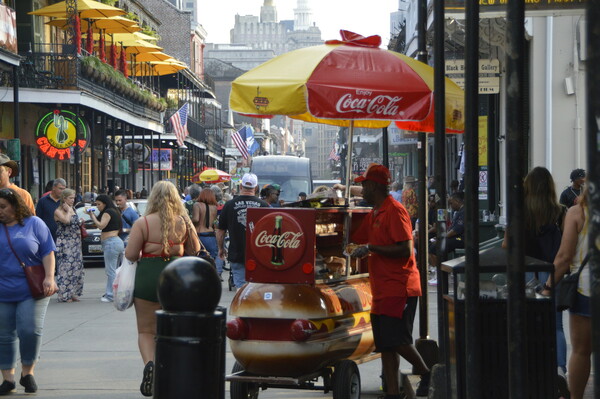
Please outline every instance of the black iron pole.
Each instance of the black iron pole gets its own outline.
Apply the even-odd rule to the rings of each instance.
[[[141,170],[142,174],[142,187],[144,188],[146,185],[146,172],[144,166],[144,164],[145,160],[143,155],[146,147],[145,140],[145,134],[146,130],[142,128],[142,162],[141,160],[142,166]],[[138,170],[140,170],[139,165],[138,166]]]
[[[14,121],[13,125],[14,135],[13,137],[16,139],[20,139],[20,131],[19,124],[20,113],[19,86],[19,67],[14,65],[13,70],[13,115]],[[23,173],[23,169],[21,172],[15,179],[16,184],[20,186],[25,183],[23,178],[22,180]],[[19,165],[22,169],[22,161],[18,161]],[[41,185],[41,174],[38,174],[40,181],[40,187]],[[20,140],[19,145],[20,147]],[[23,181],[23,183],[20,182]]]
[[[466,284],[465,307],[465,349],[466,368],[465,375],[469,377],[466,386],[466,399],[482,399],[481,390],[482,384],[480,371],[481,363],[481,346],[479,304],[479,274],[478,187],[479,183],[478,162],[479,111],[478,96],[479,40],[479,5],[477,1],[466,1],[465,86],[465,180],[465,271]]]
[[[507,10],[506,43],[506,89],[506,137],[507,176],[508,254],[507,276],[508,286],[507,320],[508,330],[508,383],[510,399],[518,399],[527,397],[526,385],[527,381],[527,348],[525,340],[525,325],[526,309],[524,263],[524,228],[523,192],[524,164],[521,160],[525,159],[525,132],[523,115],[525,107],[523,96],[525,65],[524,59],[525,53],[524,4],[523,0],[509,0]]]
[[[443,211],[437,220],[436,227],[437,247],[438,251],[437,256],[436,273],[438,284],[437,294],[438,316],[438,341],[441,364],[446,362],[446,353],[448,322],[445,310],[443,295],[447,292],[446,281],[442,278],[441,265],[443,259],[442,250],[445,246],[447,227],[446,220],[448,216],[444,213],[447,208],[446,171],[445,104],[445,58],[444,54],[445,46],[445,32],[444,10],[445,4],[444,0],[437,0],[434,4],[434,17],[433,21],[434,31],[434,107],[435,111],[434,120],[435,127],[434,146],[434,170],[436,194],[440,196],[438,208]]]
[[[76,107],[75,128],[75,141],[73,149],[74,163],[74,182],[73,187],[76,192],[81,182],[80,175],[81,177],[81,167],[80,163],[81,159],[80,146],[79,148],[80,126],[80,117],[81,119],[80,111],[80,107],[78,104]]]
[[[600,149],[598,145],[598,135],[600,131],[598,124],[600,117],[600,75],[596,74],[600,60],[600,0],[589,0],[587,8],[587,45],[589,72],[587,76],[587,143],[596,143],[596,145],[587,145],[588,167],[589,202],[590,214],[596,216],[590,218],[589,243],[589,250],[593,254],[589,263],[591,282],[591,306],[593,369],[597,371],[593,374],[595,397],[600,397],[600,347],[600,252],[595,244],[600,234],[600,225],[597,216],[600,205],[600,193],[598,189],[600,181]]]
[[[132,157],[131,168],[131,176],[132,182],[131,186],[130,186],[133,193],[137,192],[137,161],[135,151],[135,126],[131,125],[131,135],[132,141],[131,146],[132,148],[131,153]]]
[[[113,118],[112,121],[112,176],[112,192],[114,193],[114,189],[116,185],[116,161],[117,153],[116,144],[115,139],[116,141],[116,133],[115,135],[117,119]]]
[[[389,140],[388,128],[384,127],[383,129],[382,127],[382,161],[384,166],[389,169],[390,165],[389,164],[389,144],[388,140]]]
[[[420,233],[418,236],[418,242],[417,261],[421,279],[422,295],[419,302],[419,337],[425,340],[428,336],[428,256],[428,237],[427,233],[428,229],[427,213],[427,154],[428,150],[427,139],[427,134],[423,132],[418,132],[418,180],[417,184],[418,204],[418,229]],[[418,3],[417,33],[418,37],[417,59],[427,65],[428,60],[426,43],[427,5],[427,0],[419,0]]]
[[[102,133],[101,137],[100,142],[102,146],[102,161],[100,171],[101,169],[101,177],[98,183],[98,187],[103,188],[107,186],[107,148],[106,144],[107,140],[107,122],[108,118],[104,114],[101,118],[102,129]]]

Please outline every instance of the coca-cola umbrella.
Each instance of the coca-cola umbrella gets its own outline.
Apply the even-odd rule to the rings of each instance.
[[[432,67],[406,56],[389,50],[378,48],[382,41],[379,36],[364,37],[355,33],[341,30],[342,40],[331,40],[322,45],[295,50],[276,57],[250,70],[233,81],[229,108],[239,113],[253,116],[284,115],[305,121],[349,127],[348,154],[352,154],[353,127],[380,128],[388,126],[392,120],[411,121],[415,131],[428,131],[427,121],[433,114],[433,91],[434,73]],[[446,79],[446,128],[448,133],[461,133],[464,129],[464,95],[462,89],[449,79]],[[350,156],[346,170],[351,171]],[[350,173],[346,173],[346,183],[349,183]]]
[[[193,176],[192,181],[194,183],[209,183],[213,184],[217,183],[226,182],[231,180],[231,175],[223,171],[216,169],[207,169]]]

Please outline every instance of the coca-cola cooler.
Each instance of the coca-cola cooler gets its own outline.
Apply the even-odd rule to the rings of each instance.
[[[331,258],[347,260],[343,252],[345,229],[350,234],[359,226],[369,209],[327,208],[307,209],[285,208],[249,208],[247,215],[246,246],[246,280],[250,282],[312,284],[317,280],[331,278],[334,273],[328,273],[323,262]],[[349,274],[367,273],[366,260],[361,263],[354,259],[348,269]],[[334,277],[344,277],[338,274]],[[347,222],[352,226],[346,227]]]
[[[246,250],[246,280],[250,282],[279,283],[314,283],[314,277],[313,268],[315,252],[315,230],[316,212],[311,209],[297,209],[275,210],[271,208],[250,208],[247,215]],[[304,268],[292,267],[300,263],[308,265]],[[287,273],[281,273],[284,269]]]

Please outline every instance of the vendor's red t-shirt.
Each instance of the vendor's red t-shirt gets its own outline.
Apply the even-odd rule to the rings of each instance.
[[[414,253],[408,258],[391,258],[370,252],[369,263],[369,271],[373,300],[372,313],[401,317],[407,297],[421,296],[420,276],[416,264]],[[352,242],[362,244],[380,245],[385,246],[405,241],[412,240],[412,224],[408,213],[402,204],[394,200],[389,194],[378,210],[370,212],[365,218],[361,226],[352,236]]]

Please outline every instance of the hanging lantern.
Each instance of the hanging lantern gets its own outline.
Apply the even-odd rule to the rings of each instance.
[[[80,29],[81,29],[80,23],[79,16],[76,15],[74,19],[75,40],[76,46],[77,54],[81,54],[81,33]]]
[[[126,78],[128,77],[127,64],[126,57],[126,53],[124,48],[121,44],[120,63],[120,69]]]
[[[93,51],[93,45],[94,41],[93,36],[92,24],[88,20],[88,26],[86,42],[86,50],[89,55],[92,55]]]
[[[114,43],[114,42],[111,43],[110,56],[110,65],[115,69],[117,69],[117,57],[118,57],[117,53],[117,49]]]
[[[103,30],[101,30],[99,42],[99,57],[102,62],[106,62],[105,45],[105,38]]]

